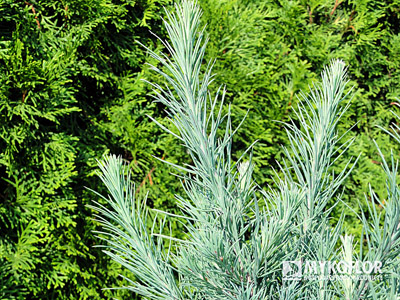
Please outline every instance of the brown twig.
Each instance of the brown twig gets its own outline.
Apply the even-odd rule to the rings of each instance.
[[[354,9],[350,14],[348,22],[348,24],[351,24],[351,22],[353,19],[355,13]],[[356,36],[358,32],[357,31],[353,25],[349,25],[346,30],[349,28],[350,28],[355,32]]]
[[[356,35],[357,33],[357,31],[353,25],[350,25],[349,28],[351,28],[355,33]]]
[[[337,8],[342,2],[338,0],[336,0],[335,3],[335,4],[330,14],[330,16],[332,16]]]
[[[136,190],[135,194],[137,194],[140,190],[140,188],[142,188],[146,182],[147,178],[149,179],[150,186],[151,185],[153,185],[153,183],[152,179],[151,174],[155,171],[156,167],[153,167],[146,175],[139,186]],[[163,161],[165,157],[165,153],[162,158]]]
[[[312,24],[313,22],[312,11],[309,6],[307,7],[309,18],[309,24]]]
[[[36,13],[35,9],[33,5],[26,1],[23,2],[28,6],[32,8],[31,9],[34,15],[34,17],[36,21],[37,25],[39,29],[41,28],[40,23],[36,14]]]
[[[22,94],[22,103],[26,102],[25,101],[26,96],[27,92],[27,90],[24,90]]]

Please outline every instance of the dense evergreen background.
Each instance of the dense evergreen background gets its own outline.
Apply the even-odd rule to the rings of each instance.
[[[40,0],[19,1],[0,0],[0,299],[129,299],[128,292],[101,289],[125,284],[117,275],[124,272],[93,246],[97,242],[92,232],[97,226],[91,219],[93,213],[85,205],[98,198],[84,187],[102,188],[96,176],[96,160],[106,153],[120,154],[131,163],[139,195],[149,192],[149,206],[175,211],[173,194],[180,192],[179,181],[170,174],[170,169],[154,159],[153,155],[175,162],[189,162],[187,155],[177,142],[148,120],[146,113],[168,126],[162,107],[152,102],[149,88],[141,79],[158,80],[145,63],[151,61],[137,40],[153,49],[161,50],[162,46],[148,30],[165,37],[162,26],[163,6],[171,7],[169,0]],[[215,89],[221,84],[227,84],[228,97],[236,123],[250,110],[248,118],[236,137],[235,149],[236,157],[255,140],[259,141],[255,149],[255,178],[263,188],[272,183],[270,177],[281,153],[279,145],[288,143],[279,121],[288,121],[291,107],[297,103],[296,94],[317,79],[322,68],[333,58],[341,58],[349,65],[350,85],[354,85],[352,106],[339,130],[344,131],[356,124],[347,136],[356,138],[349,155],[361,157],[346,186],[343,199],[357,211],[357,200],[362,200],[370,182],[383,198],[385,193],[378,155],[373,143],[375,138],[386,154],[392,146],[398,154],[399,148],[375,126],[387,127],[392,120],[390,110],[400,111],[394,103],[400,95],[400,1],[341,1],[199,0],[210,39],[207,55],[208,59],[217,58]],[[360,226],[350,210],[339,204],[333,216],[345,208],[349,215],[345,222],[349,233],[359,234]],[[174,225],[174,235],[182,235],[180,228]]]

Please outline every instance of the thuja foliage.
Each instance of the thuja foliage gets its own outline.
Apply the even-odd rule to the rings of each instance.
[[[200,24],[201,10],[196,3],[185,0],[175,8],[175,14],[167,11],[165,25],[170,41],[162,40],[166,50],[160,54],[148,48],[150,55],[160,64],[151,68],[165,79],[164,85],[152,82],[155,100],[165,106],[167,116],[175,129],[170,129],[155,120],[158,125],[178,140],[187,150],[191,159],[191,164],[176,164],[166,161],[175,168],[185,193],[176,199],[181,212],[177,214],[155,210],[160,216],[155,216],[146,204],[146,198],[136,197],[130,170],[121,157],[110,155],[100,163],[100,178],[109,191],[108,197],[101,196],[106,205],[95,202],[92,208],[98,212],[97,220],[103,226],[99,236],[105,241],[104,252],[130,272],[126,289],[150,299],[395,299],[400,296],[399,271],[400,229],[400,191],[397,181],[398,162],[392,152],[388,161],[375,143],[382,165],[381,176],[385,177],[387,192],[384,202],[370,187],[369,197],[381,204],[381,212],[365,198],[368,209],[359,215],[364,230],[359,237],[343,234],[344,212],[333,227],[329,221],[333,207],[328,204],[343,201],[342,192],[346,178],[356,169],[359,158],[346,159],[344,154],[354,145],[354,138],[339,133],[338,126],[351,107],[350,97],[355,93],[347,88],[348,80],[344,61],[334,60],[322,71],[322,82],[314,82],[307,93],[301,93],[292,120],[283,124],[289,143],[282,150],[282,155],[272,180],[274,184],[267,189],[256,184],[253,177],[253,144],[237,159],[232,158],[234,137],[239,127],[233,126],[231,111],[223,112],[226,89],[222,85],[214,94],[209,90],[213,77],[213,62],[204,63],[204,56],[208,40]],[[382,275],[376,278],[354,277],[340,278],[335,281],[314,279],[295,281],[284,281],[282,266],[283,261],[378,261],[382,263]],[[169,219],[179,219],[185,229],[185,239],[177,239],[167,233]],[[386,133],[400,141],[398,124]],[[320,275],[329,275],[328,266],[318,269]],[[338,171],[335,165],[343,159],[346,165]],[[148,223],[154,224],[149,231]]]
[[[114,111],[110,106],[131,101],[126,109],[132,111],[144,101],[148,89],[137,81],[145,72],[142,67],[145,55],[134,42],[135,38],[151,42],[150,28],[158,31],[160,21],[157,12],[166,1],[113,1],[109,0],[79,1],[15,1],[1,0],[0,8],[0,299],[94,299],[132,296],[130,292],[108,291],[101,290],[104,283],[115,285],[119,267],[108,260],[100,259],[98,253],[89,250],[94,243],[91,231],[97,227],[90,221],[91,210],[83,208],[90,201],[84,186],[98,185],[93,172],[96,167],[95,157],[100,157],[110,149],[129,157],[132,143],[124,147],[115,128],[122,130],[113,116]],[[141,164],[137,179],[141,180],[148,171]],[[141,113],[130,116],[134,120],[141,118]],[[127,124],[132,121],[119,115]]]

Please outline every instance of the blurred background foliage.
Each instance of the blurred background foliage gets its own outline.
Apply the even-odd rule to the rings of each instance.
[[[92,212],[85,205],[99,198],[84,187],[99,190],[103,188],[96,176],[97,162],[105,153],[121,154],[131,166],[139,196],[147,194],[150,207],[176,212],[174,194],[182,192],[179,181],[172,175],[169,167],[156,160],[152,156],[175,162],[190,162],[182,147],[147,118],[147,114],[169,127],[162,106],[152,101],[150,88],[141,79],[159,80],[146,64],[153,62],[136,40],[160,52],[164,46],[149,32],[165,37],[162,25],[163,6],[172,7],[170,0],[37,0],[21,1],[0,0],[0,299],[90,299],[133,298],[127,291],[102,289],[123,285],[118,273],[126,274],[95,247],[94,231],[98,226],[91,220]],[[207,54],[209,60],[216,58],[214,90],[221,84],[227,85],[227,97],[237,125],[249,109],[246,120],[236,136],[234,152],[237,158],[255,139],[255,179],[263,189],[272,184],[271,177],[281,154],[280,146],[288,143],[282,125],[276,121],[287,121],[297,101],[296,95],[317,79],[324,65],[334,58],[341,58],[349,65],[350,87],[354,85],[352,105],[340,127],[341,134],[354,125],[348,136],[356,139],[348,154],[335,166],[340,171],[349,156],[361,156],[346,186],[342,200],[359,212],[357,201],[363,201],[370,182],[383,200],[386,195],[380,162],[373,140],[377,141],[385,154],[392,148],[398,156],[399,147],[378,129],[377,125],[387,128],[393,120],[390,110],[400,111],[394,103],[400,95],[400,1],[248,0],[198,0],[204,11],[203,20],[210,38]],[[347,211],[346,230],[358,236],[362,230],[352,210],[339,203],[333,214],[333,223],[343,209]],[[182,236],[181,227],[173,223],[174,236]]]

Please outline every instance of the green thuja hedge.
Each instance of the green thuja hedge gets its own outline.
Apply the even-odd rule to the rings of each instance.
[[[127,292],[101,290],[104,284],[117,285],[118,266],[98,257],[99,252],[92,251],[94,226],[89,221],[92,213],[84,207],[88,202],[87,192],[83,187],[97,185],[97,180],[92,176],[96,157],[100,157],[111,149],[137,164],[132,146],[138,142],[134,139],[125,144],[119,133],[142,117],[143,112],[137,110],[146,98],[147,89],[137,83],[142,75],[145,54],[133,40],[137,39],[151,41],[150,29],[158,30],[160,22],[158,12],[165,1],[84,1],[0,1],[0,125],[0,299],[95,299],[128,296]],[[114,119],[115,110],[113,106],[126,103],[127,99],[134,100],[125,107],[126,114]],[[148,168],[149,163],[138,165],[138,180],[143,177]],[[119,127],[120,119],[125,123]],[[146,157],[139,157],[143,162]]]
[[[83,187],[100,188],[99,181],[95,175],[96,159],[109,152],[121,155],[129,163],[139,196],[149,192],[148,205],[177,213],[173,194],[183,192],[167,167],[154,159],[153,155],[175,163],[191,163],[189,156],[176,140],[148,121],[147,114],[165,125],[169,124],[161,106],[152,102],[149,88],[141,79],[161,82],[157,75],[151,73],[145,63],[156,63],[135,40],[139,41],[158,53],[164,46],[149,33],[149,29],[159,36],[166,36],[161,24],[162,6],[170,7],[170,1],[92,0],[48,1],[44,0],[20,1],[0,0],[0,262],[0,299],[7,299],[89,299],[118,297],[127,298],[129,294],[123,291],[102,291],[103,286],[120,286],[117,276],[122,270],[91,247],[94,243],[93,231],[99,226],[90,221],[93,212],[84,206],[94,197]],[[385,190],[378,153],[371,140],[376,139],[386,155],[389,148],[400,150],[375,125],[386,127],[393,120],[389,110],[398,108],[392,104],[400,92],[399,70],[400,58],[400,42],[399,29],[400,3],[395,1],[258,1],[218,0],[200,0],[203,13],[202,21],[210,38],[205,59],[218,58],[213,71],[218,74],[210,88],[213,93],[221,83],[227,85],[226,103],[231,103],[233,126],[249,111],[248,117],[234,139],[233,158],[237,159],[253,140],[258,140],[254,150],[254,172],[259,184],[265,188],[282,152],[280,146],[289,144],[282,125],[274,120],[287,121],[292,107],[297,102],[296,93],[315,80],[325,64],[332,58],[342,58],[349,66],[350,86],[354,85],[356,92],[352,104],[339,128],[340,133],[358,122],[348,135],[355,137],[355,142],[343,159],[361,154],[357,167],[348,179],[343,199],[358,212],[356,200],[361,200],[369,182],[373,182],[378,195],[385,196]],[[349,214],[345,221],[350,233],[360,232],[360,227],[351,211],[339,204],[334,213],[336,220],[343,209]],[[182,237],[181,225],[173,223],[174,236]]]

